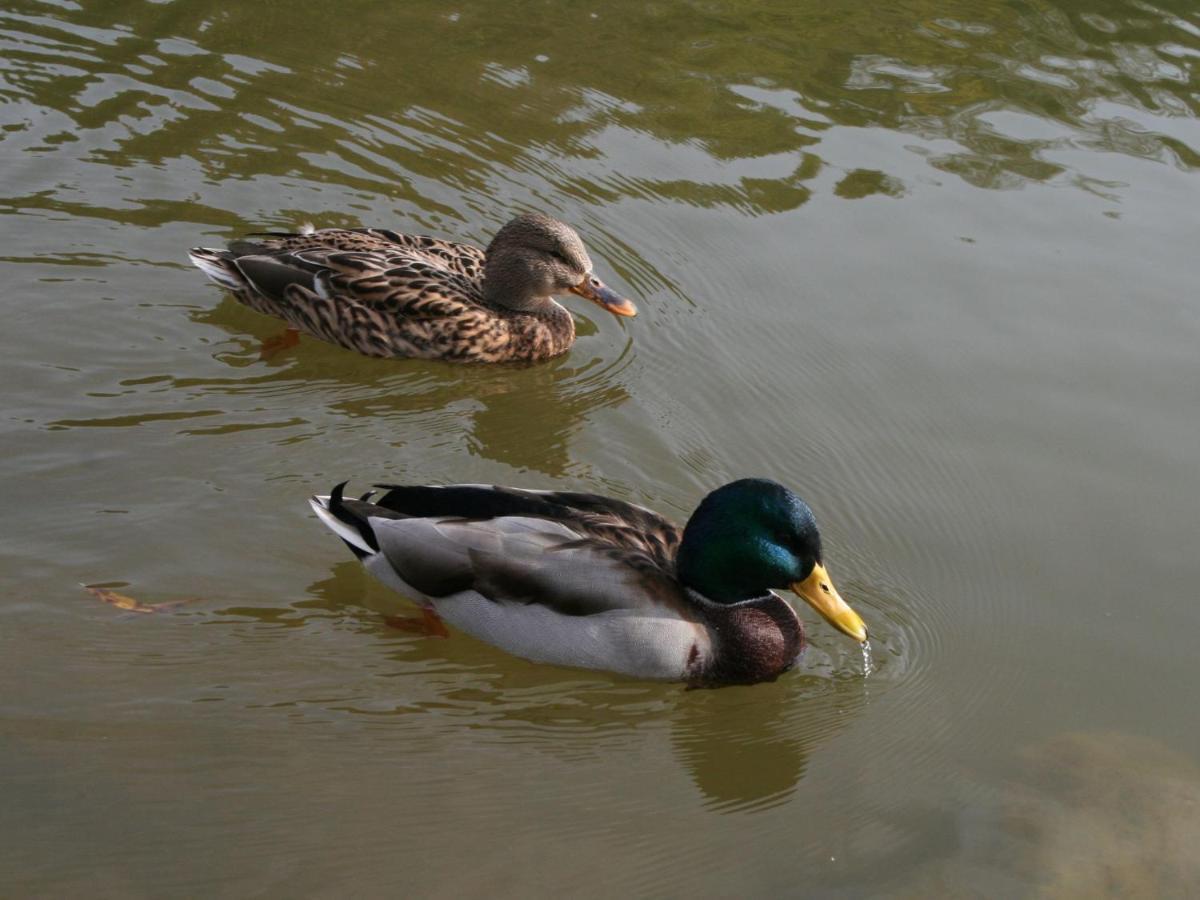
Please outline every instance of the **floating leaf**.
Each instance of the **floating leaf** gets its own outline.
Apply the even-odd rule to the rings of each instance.
[[[103,602],[125,611],[141,613],[155,613],[181,605],[200,598],[188,598],[164,602],[156,604],[146,604],[136,599],[106,588],[85,585],[81,585],[87,592],[97,599]]]

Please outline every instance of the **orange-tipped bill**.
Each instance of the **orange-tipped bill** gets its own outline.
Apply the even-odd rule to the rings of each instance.
[[[637,312],[636,307],[631,301],[620,296],[606,286],[596,276],[588,274],[578,285],[571,287],[570,291],[593,302],[615,315],[627,317],[635,316]]]
[[[861,643],[867,641],[867,628],[859,615],[843,601],[834,587],[823,565],[817,563],[812,572],[805,580],[791,584],[790,588],[818,612],[823,618],[840,631]]]

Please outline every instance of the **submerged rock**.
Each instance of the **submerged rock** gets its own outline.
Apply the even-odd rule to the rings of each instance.
[[[953,856],[922,865],[895,896],[962,898],[1005,896],[1067,900],[1101,898],[1200,898],[1200,765],[1150,738],[1118,733],[1065,733],[1022,750],[1009,783],[982,791],[993,798],[991,803],[979,796],[957,816],[958,850]]]
[[[1003,815],[1002,830],[1012,838],[1016,859],[1035,890],[1049,897],[1139,897],[1154,898],[1196,896],[1200,886],[1200,768],[1192,760],[1148,738],[1116,733],[1098,734],[1063,734],[1024,752],[1027,769]]]

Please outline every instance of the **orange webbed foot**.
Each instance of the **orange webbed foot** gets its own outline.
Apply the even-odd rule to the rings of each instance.
[[[389,626],[405,632],[430,637],[449,638],[449,633],[444,623],[433,609],[422,608],[420,617],[396,616],[387,615],[383,617],[385,623]]]
[[[260,360],[265,360],[279,352],[299,344],[300,333],[296,328],[289,327],[279,334],[262,342],[260,353]]]

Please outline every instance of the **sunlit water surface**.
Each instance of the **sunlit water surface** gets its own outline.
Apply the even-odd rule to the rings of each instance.
[[[1193,711],[1200,444],[1200,266],[1197,262],[1200,16],[1185,2],[501,4],[154,3],[9,2],[0,13],[0,242],[4,303],[0,645],[0,893],[16,896],[531,896],[1175,895],[1194,893],[1200,826],[1200,723]],[[817,621],[798,669],[771,684],[707,692],[527,664],[465,637],[418,638],[384,624],[404,604],[371,581],[306,511],[305,497],[338,481],[494,482],[603,491],[684,518],[707,489],[751,473],[786,481],[817,510],[832,576],[872,629],[871,677],[858,648]],[[535,368],[481,370],[363,359],[311,340],[263,362],[257,348],[278,326],[222,296],[184,263],[187,247],[299,224],[382,225],[484,242],[516,210],[551,211],[579,228],[604,279],[639,302],[641,316],[621,321],[575,303],[581,338],[568,356]],[[161,610],[144,615],[100,602],[78,584],[106,585]]]

